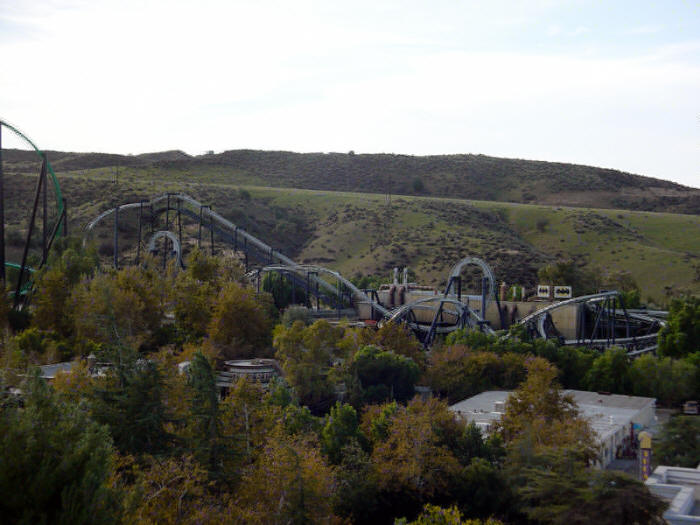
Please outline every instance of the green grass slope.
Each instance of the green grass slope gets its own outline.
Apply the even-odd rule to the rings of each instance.
[[[643,296],[662,304],[668,295],[683,290],[700,292],[700,217],[696,215],[566,207],[415,196],[393,196],[390,205],[382,194],[280,188],[201,181],[200,177],[186,177],[148,167],[121,169],[116,183],[113,168],[58,172],[64,195],[69,199],[70,229],[79,233],[100,211],[119,203],[132,202],[168,191],[186,192],[297,261],[330,267],[349,277],[360,274],[388,275],[394,266],[409,266],[422,284],[442,285],[453,263],[468,255],[481,257],[491,263],[498,280],[531,286],[537,283],[537,268],[551,261],[573,258],[582,267],[602,274],[628,270],[642,289]],[[21,239],[25,230],[34,188],[32,175],[9,174],[6,180],[11,202],[7,210],[9,236]],[[134,247],[135,221],[123,218],[124,245]],[[108,246],[112,238],[111,223],[96,232],[98,244]],[[470,288],[476,289],[476,274]]]

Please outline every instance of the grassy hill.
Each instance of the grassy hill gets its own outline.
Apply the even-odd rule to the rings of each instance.
[[[47,152],[56,172],[87,172],[109,170],[114,173],[144,174],[157,180],[179,181],[341,191],[354,191],[360,188],[365,192],[384,194],[443,197],[509,202],[681,213],[700,214],[700,189],[690,188],[671,182],[613,170],[570,164],[500,158],[478,155],[411,156],[386,154],[298,153],[277,151],[232,150],[217,154],[190,156],[180,151],[173,151],[130,156],[96,153]],[[8,170],[25,171],[26,164],[21,162],[28,154],[8,149],[4,154]]]
[[[253,174],[251,166],[239,161],[239,169],[217,167],[213,162],[227,155],[191,158],[178,151],[132,158],[132,164],[92,167],[106,156],[87,154],[54,155],[53,163],[69,205],[70,229],[78,233],[101,211],[118,203],[132,202],[170,190],[188,193],[297,261],[323,265],[337,270],[349,278],[361,274],[388,275],[393,266],[410,266],[420,283],[441,285],[454,262],[467,255],[482,257],[493,266],[498,280],[534,286],[538,267],[556,260],[573,259],[584,269],[594,270],[601,275],[628,270],[647,296],[662,304],[668,294],[684,290],[700,292],[700,216],[696,215],[466,199],[455,189],[452,198],[437,196],[424,175],[426,195],[393,195],[389,204],[379,185],[344,183],[364,193],[283,187],[295,181],[284,173],[293,168],[283,165],[263,176]],[[18,257],[33,195],[36,161],[18,154],[14,159],[5,154],[8,237],[8,258]],[[638,183],[686,194],[686,205],[696,191],[665,182],[627,174],[614,183],[625,189]],[[134,248],[135,218],[122,217],[126,244]],[[97,231],[97,242],[107,250],[112,238],[111,224]],[[301,175],[299,186],[327,183]],[[296,158],[311,162],[315,155],[301,155]],[[590,167],[590,177],[605,177]],[[353,155],[342,155],[335,160],[346,162]],[[493,188],[475,189],[491,195]]]

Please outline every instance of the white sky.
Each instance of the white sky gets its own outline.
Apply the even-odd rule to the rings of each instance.
[[[455,0],[385,2],[377,1],[295,1],[57,0],[0,0],[0,118],[16,124],[45,149],[136,153],[180,148],[192,154],[238,148],[420,154],[469,153],[578,163],[615,168],[700,187],[700,1],[610,1],[548,0],[471,2]]]

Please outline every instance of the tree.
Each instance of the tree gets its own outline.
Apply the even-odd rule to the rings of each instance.
[[[557,380],[557,369],[543,358],[531,358],[527,363],[528,371],[526,380],[507,398],[504,414],[497,426],[506,443],[512,446],[518,446],[517,442],[523,439],[530,443],[535,450],[553,447],[577,446],[585,457],[592,460],[597,456],[595,435],[586,420],[581,417],[572,397],[563,394]]]
[[[178,273],[175,279],[173,296],[175,318],[178,326],[190,339],[196,340],[206,335],[208,326],[211,320],[215,304],[214,298],[223,287],[232,282],[241,282],[243,275],[243,270],[239,264],[231,260],[220,257],[210,256],[195,248],[187,258],[185,271]]]
[[[263,277],[262,284],[262,289],[266,292],[270,293],[273,298],[274,304],[277,309],[282,310],[292,304],[294,298],[301,300],[305,298],[306,293],[305,289],[295,285],[294,282],[287,278],[283,274],[275,272],[269,272]]]
[[[265,296],[257,295],[254,290],[239,285],[231,282],[223,286],[215,300],[212,317],[208,327],[209,340],[222,358],[229,359],[269,356],[272,322]]]
[[[525,460],[517,475],[513,476],[518,494],[521,499],[521,509],[531,521],[560,525],[582,525],[630,523],[645,524],[665,524],[662,516],[666,504],[648,491],[645,485],[622,473],[590,469],[586,467],[579,451],[564,447],[537,453]]]
[[[484,391],[494,389],[512,389],[518,386],[526,376],[525,356],[509,352],[501,355],[494,352],[475,351],[461,344],[433,348],[430,358],[430,366],[426,373],[426,379],[433,390],[447,397],[452,402],[456,402]]]
[[[447,406],[435,400],[424,402],[414,398],[406,407],[400,407],[391,419],[385,440],[374,443],[371,459],[376,476],[378,487],[382,494],[381,498],[384,502],[384,509],[377,513],[381,516],[396,516],[400,512],[414,516],[425,502],[449,498],[462,469],[459,462],[444,439],[439,424],[443,414],[440,406]]]
[[[33,323],[43,330],[51,330],[65,337],[72,335],[73,329],[73,323],[72,310],[69,306],[69,299],[73,288],[84,278],[93,276],[98,267],[99,259],[94,245],[90,244],[84,246],[81,238],[58,239],[53,246],[47,264],[36,277],[36,289],[32,299],[34,308]]]
[[[159,459],[149,456],[144,457],[140,465],[129,456],[119,458],[119,469],[112,481],[112,486],[125,493],[122,522],[129,524],[182,524],[189,525],[215,523],[220,523],[221,517],[226,511],[215,497],[208,492],[209,484],[207,477],[207,471],[190,456],[174,457]]]
[[[223,467],[224,453],[220,421],[218,394],[216,387],[214,372],[208,360],[201,352],[197,352],[194,356],[188,369],[188,383],[191,389],[190,408],[189,420],[187,424],[187,433],[189,438],[190,446],[194,453],[195,458],[213,474],[220,474]]]
[[[696,416],[675,416],[663,428],[657,439],[655,440],[653,449],[655,462],[664,465],[693,468],[700,464],[700,419]]]
[[[469,465],[463,469],[458,483],[457,498],[460,507],[466,515],[479,518],[486,518],[498,514],[506,514],[512,498],[509,488],[500,469],[496,467],[483,458],[479,457],[474,457]]]
[[[74,312],[75,334],[78,341],[83,343],[88,341],[129,346],[137,348],[151,339],[160,326],[164,315],[164,306],[166,299],[166,289],[159,272],[153,269],[137,267],[128,267],[121,270],[99,274],[89,281],[81,281],[71,296],[70,304]]]
[[[634,395],[654,397],[661,403],[669,406],[673,406],[696,397],[698,385],[698,368],[691,359],[673,359],[669,357],[658,358],[650,354],[646,354],[634,360],[629,369],[629,374],[631,389]]]
[[[397,354],[410,358],[418,365],[421,370],[425,370],[427,362],[426,357],[426,353],[421,344],[409,328],[404,323],[388,322],[382,325],[378,330],[360,330],[357,334],[357,341],[359,345],[374,345],[386,351],[391,351]]]
[[[310,437],[292,437],[278,429],[269,435],[263,451],[243,478],[236,496],[236,507],[241,516],[241,522],[254,524],[273,523],[303,524],[329,522],[334,518],[332,506],[335,481],[332,470],[324,462],[317,445]]]
[[[125,348],[117,348],[106,354],[114,366],[108,373],[107,377],[96,384],[91,405],[93,416],[97,421],[108,426],[117,448],[124,454],[158,454],[164,452],[171,439],[164,427],[168,417],[163,398],[163,384],[160,371],[154,362],[140,358],[136,353]]]
[[[331,464],[339,464],[343,458],[343,450],[350,445],[353,441],[360,445],[364,444],[366,447],[366,439],[359,430],[359,422],[357,414],[354,408],[350,405],[337,403],[331,409],[321,433],[321,448],[328,458]]]
[[[281,416],[283,408],[264,403],[262,387],[258,384],[251,382],[245,378],[241,378],[233,384],[227,395],[220,403],[221,432],[229,443],[233,455],[232,459],[238,464],[244,464],[252,461],[264,445],[266,436],[274,427],[276,422]]]
[[[612,348],[607,350],[593,361],[592,366],[586,376],[586,380],[589,390],[613,392],[622,394],[630,391],[629,372],[629,361],[624,349],[620,348]]]
[[[293,388],[301,404],[309,406],[314,413],[324,413],[329,409],[335,398],[334,384],[329,376],[333,362],[343,354],[341,347],[344,334],[343,328],[330,325],[327,321],[319,320],[310,326],[306,326],[300,321],[295,321],[289,329],[283,325],[277,325],[274,330],[273,343],[276,350],[275,356],[280,362],[285,374],[285,378]]]
[[[638,524],[655,524],[662,525],[668,522],[662,516],[668,505],[658,497],[650,493],[648,489],[644,484],[621,472],[603,470],[592,472],[593,479],[583,491],[583,496],[576,499],[561,520],[562,524],[616,525],[621,523]]]
[[[666,325],[659,332],[659,355],[679,358],[700,350],[700,297],[689,296],[681,299],[674,299],[671,303]]]
[[[414,193],[422,193],[425,191],[425,187],[423,181],[420,177],[415,177],[412,182],[412,189]]]
[[[72,523],[77,524],[116,523],[116,494],[105,485],[112,469],[112,444],[107,428],[91,420],[85,411],[77,405],[61,399],[35,374],[25,386],[24,408],[4,405],[0,408],[0,494],[0,514],[7,523]]]
[[[353,394],[356,403],[374,403],[392,399],[405,401],[414,395],[414,386],[420,375],[420,369],[411,359],[391,352],[383,351],[375,346],[364,346],[354,355],[350,368],[350,374],[359,380],[358,391]]]
[[[488,519],[484,521],[476,519],[465,519],[462,514],[456,506],[445,508],[430,504],[426,504],[421,514],[413,521],[409,522],[404,518],[395,521],[395,525],[502,525],[502,522],[492,519]]]
[[[354,439],[341,449],[342,462],[336,470],[337,489],[335,493],[333,506],[335,511],[339,516],[346,517],[353,523],[371,523],[376,522],[380,503],[380,497],[376,474],[368,454]]]

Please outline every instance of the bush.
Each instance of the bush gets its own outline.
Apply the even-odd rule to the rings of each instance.
[[[310,310],[306,307],[293,305],[294,306],[290,306],[285,310],[281,320],[284,325],[290,328],[295,321],[300,321],[307,326],[311,323],[312,319]]]

